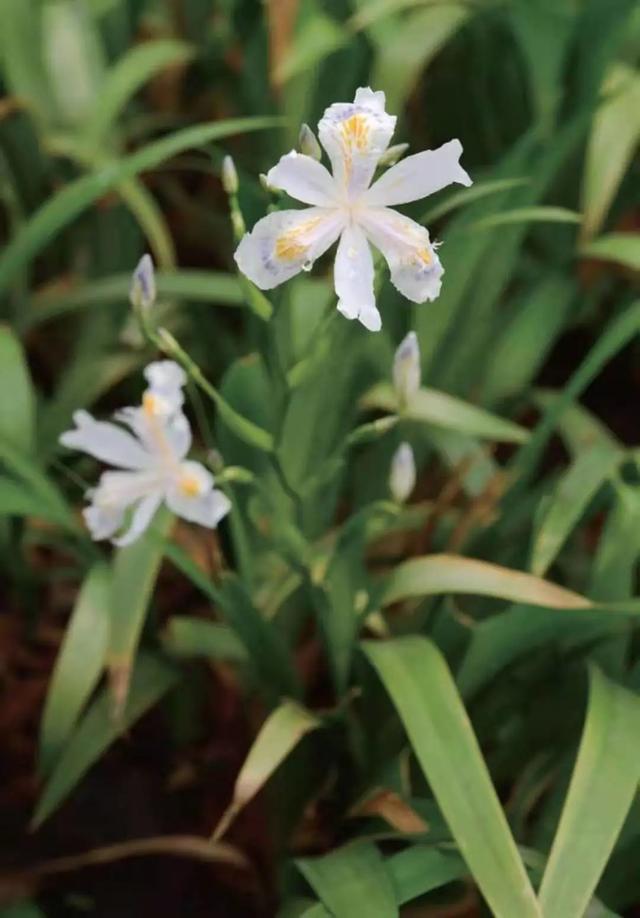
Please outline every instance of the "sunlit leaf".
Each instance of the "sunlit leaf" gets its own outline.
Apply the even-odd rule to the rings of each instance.
[[[215,840],[221,838],[242,808],[255,796],[273,773],[305,735],[321,726],[321,721],[308,711],[293,701],[285,700],[269,715],[255,739],[235,783],[232,802],[222,816],[213,836]]]
[[[177,679],[177,671],[159,658],[141,654],[137,661],[125,707],[118,722],[113,718],[113,702],[109,692],[105,689],[90,707],[71,736],[62,755],[59,759],[44,788],[33,818],[33,825],[38,826],[55,811],[94,763],[114,741],[167,692]]]
[[[379,851],[372,842],[356,841],[318,858],[300,858],[296,860],[296,865],[334,918],[352,918],[362,910],[365,902],[369,918],[395,918],[399,914],[392,882]]]
[[[446,664],[436,646],[425,638],[412,636],[383,642],[364,642],[363,649],[388,691],[407,732],[410,743],[465,861],[494,914],[539,918],[542,914],[493,786],[471,725]]]
[[[415,558],[398,565],[385,581],[382,602],[386,605],[412,598],[449,593],[481,595],[550,608],[563,609],[585,609],[592,605],[590,600],[576,593],[532,575],[509,569],[487,562],[474,559],[443,554]]]
[[[585,912],[636,794],[640,773],[640,759],[637,754],[637,737],[640,730],[640,699],[633,693],[611,682],[598,669],[592,669],[589,700],[586,722],[569,788],[540,888],[540,901],[545,918],[581,918]]]
[[[110,593],[110,573],[106,565],[98,564],[88,574],[81,588],[67,626],[50,681],[40,729],[39,760],[41,773],[48,774],[60,754],[84,707],[97,684],[104,667],[107,646]]]

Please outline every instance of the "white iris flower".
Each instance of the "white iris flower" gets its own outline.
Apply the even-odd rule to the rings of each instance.
[[[131,544],[145,531],[161,503],[165,502],[171,511],[189,521],[213,528],[230,509],[230,502],[222,492],[214,489],[214,478],[200,463],[186,460],[192,439],[190,426],[182,410],[184,399],[182,389],[186,383],[186,376],[180,366],[172,361],[158,361],[146,367],[144,374],[148,384],[140,407],[126,408],[114,415],[128,430],[113,423],[97,421],[85,410],[74,413],[75,428],[62,434],[60,442],[67,447],[80,450],[116,468],[102,473],[97,487],[88,493],[91,503],[84,509],[84,517],[94,540],[113,538],[115,544],[121,546]],[[131,523],[127,531],[117,539],[112,537],[122,528],[128,509],[132,509]]]
[[[418,303],[435,299],[439,294],[443,269],[425,228],[389,207],[419,200],[455,182],[468,186],[472,181],[458,162],[463,148],[458,140],[452,140],[435,150],[412,155],[390,168],[372,185],[373,176],[394,132],[396,118],[385,113],[385,93],[359,88],[352,103],[336,103],[327,108],[318,126],[319,137],[331,163],[333,175],[312,157],[291,150],[267,175],[268,183],[311,207],[275,212],[258,221],[251,232],[243,238],[234,256],[241,271],[262,289],[271,289],[307,269],[339,238],[334,270],[334,277],[339,311],[349,319],[358,319],[371,331],[380,330],[381,322],[374,295],[374,269],[370,243],[383,254],[389,266],[393,284],[407,298]]]

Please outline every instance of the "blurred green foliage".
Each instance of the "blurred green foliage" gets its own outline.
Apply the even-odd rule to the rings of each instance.
[[[208,691],[192,677],[203,657],[250,706],[240,757],[246,758],[219,832],[243,847],[234,819],[258,792],[265,798],[275,894],[282,916],[372,916],[395,916],[406,902],[458,899],[471,875],[483,905],[500,918],[618,915],[638,902],[640,677],[637,637],[640,479],[634,398],[640,306],[635,300],[640,259],[638,143],[640,139],[640,10],[634,0],[174,0],[0,0],[0,565],[6,614],[17,617],[26,642],[53,618],[66,626],[42,718],[37,766],[42,784],[34,820],[38,826],[73,794],[91,766],[151,707],[165,698],[166,743],[179,758],[196,694]],[[228,203],[219,179],[223,155],[233,153],[240,180],[239,203],[248,226],[278,202],[258,179],[326,107],[367,85],[387,93],[387,109],[399,115],[396,139],[417,152],[459,136],[474,186],[406,209],[443,242],[444,286],[435,304],[410,306],[383,277],[379,296],[384,330],[376,336],[337,317],[328,263],[274,292],[271,308],[234,273]],[[57,439],[79,407],[102,414],[138,398],[141,368],[157,353],[140,335],[128,303],[129,273],[148,248],[158,267],[157,321],[171,331],[212,384],[215,404],[192,392],[202,457],[221,451],[234,508],[216,540],[160,519],[140,543],[111,555],[91,542],[76,513],[95,464],[61,453]],[[389,384],[394,349],[411,327],[420,337],[424,387],[407,411],[401,412]],[[413,444],[421,470],[415,499],[403,509],[388,502],[389,457],[403,438]],[[57,589],[67,586],[78,598],[60,613]],[[39,915],[35,905],[13,905],[7,915]]]

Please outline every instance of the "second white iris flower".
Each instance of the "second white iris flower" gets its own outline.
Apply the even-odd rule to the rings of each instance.
[[[333,175],[318,160],[291,150],[267,175],[268,183],[311,207],[273,212],[257,222],[251,233],[245,234],[234,256],[241,271],[262,289],[271,289],[309,267],[339,238],[334,270],[334,278],[339,311],[349,319],[359,319],[368,330],[377,331],[382,326],[375,300],[373,259],[370,244],[379,249],[388,263],[393,284],[406,297],[418,304],[438,297],[443,269],[425,228],[389,207],[419,200],[455,182],[467,186],[472,180],[458,162],[463,148],[458,140],[452,140],[435,150],[412,155],[387,170],[372,186],[372,178],[394,132],[396,118],[385,112],[385,93],[359,88],[352,103],[336,103],[327,108],[318,126],[319,137],[331,163]]]

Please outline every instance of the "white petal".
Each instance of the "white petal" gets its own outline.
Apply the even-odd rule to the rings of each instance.
[[[129,528],[126,533],[122,536],[113,540],[114,544],[120,547],[124,547],[133,543],[141,536],[148,527],[162,500],[162,494],[152,494],[140,500],[135,508]]]
[[[434,151],[426,151],[408,157],[386,171],[367,192],[365,201],[367,205],[376,206],[399,205],[421,199],[440,190],[454,182],[467,186],[472,185],[472,180],[459,163],[462,147],[458,139],[449,141]]]
[[[271,169],[267,175],[268,184],[275,188],[283,190],[293,198],[306,204],[330,207],[335,204],[336,194],[335,183],[330,173],[322,164],[311,157],[293,150],[281,158],[278,164]]]
[[[381,155],[386,150],[395,128],[396,118],[384,112],[384,92],[374,92],[368,88],[361,88],[357,92],[353,103],[336,103],[327,108],[318,126],[319,138],[331,161],[334,178],[347,199],[354,201],[368,188]]]
[[[344,216],[340,211],[327,208],[312,207],[299,210],[288,210],[272,213],[257,222],[252,231],[244,236],[234,256],[240,270],[261,289],[271,289],[296,275],[302,268],[309,269],[315,260],[326,251],[339,235],[344,223]]]
[[[108,507],[102,507],[91,503],[83,511],[83,516],[90,532],[93,540],[100,540],[112,537],[115,533],[121,527],[124,520],[124,510],[120,508]]]
[[[419,303],[435,299],[439,295],[443,270],[441,263],[430,242],[427,230],[409,218],[393,210],[386,208],[368,208],[361,213],[360,222],[371,242],[382,252],[390,268],[392,282],[403,295],[414,302]]]
[[[191,428],[185,415],[179,410],[168,415],[158,406],[156,400],[146,398],[142,408],[125,408],[116,413],[116,418],[129,426],[143,443],[150,457],[150,461],[156,466],[175,466],[189,451],[192,440]]]
[[[162,493],[166,475],[161,469],[147,472],[110,471],[102,473],[97,488],[91,492],[92,503],[106,511],[125,510],[141,499],[153,494]]]
[[[157,415],[169,416],[184,404],[184,396],[182,390],[187,381],[186,372],[175,362],[170,360],[154,362],[145,368],[144,373],[149,385],[143,396],[143,404],[146,410],[150,411]]]
[[[343,231],[338,247],[334,269],[335,290],[339,298],[337,309],[349,319],[359,319],[369,330],[378,331],[381,326],[380,316],[375,304],[374,283],[374,271],[372,255],[366,236],[359,226],[351,224]]]
[[[146,450],[127,432],[112,423],[96,421],[87,411],[78,411],[72,416],[77,427],[60,435],[60,442],[66,447],[82,451],[105,463],[124,469],[143,469],[149,465],[151,458]]]
[[[180,472],[172,482],[166,493],[166,503],[172,511],[186,520],[211,528],[215,527],[222,517],[227,514],[231,506],[227,497],[220,491],[213,489],[214,478],[201,464],[194,462],[183,462],[180,468]]]
[[[178,391],[186,385],[187,381],[186,373],[180,365],[174,361],[170,360],[154,361],[144,369],[144,375],[151,388],[161,392],[167,392],[172,393]]]

